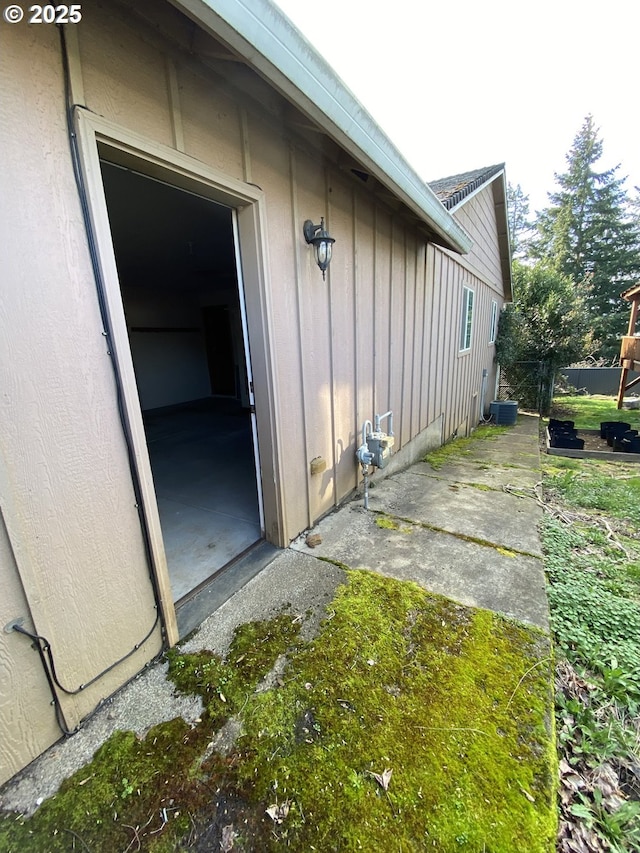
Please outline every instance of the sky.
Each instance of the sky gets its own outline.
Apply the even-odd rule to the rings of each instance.
[[[640,66],[638,46],[640,31],[640,0],[535,0],[440,0],[323,0],[314,4],[303,0],[274,0],[326,60],[414,168],[427,181],[504,162],[508,181],[529,196],[531,214],[548,205],[547,193],[555,189],[554,174],[566,171],[566,156],[587,114],[592,114],[605,146],[598,169],[620,165],[618,177],[627,177],[627,190],[640,186]]]

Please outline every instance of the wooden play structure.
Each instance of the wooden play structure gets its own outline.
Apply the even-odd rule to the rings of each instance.
[[[617,408],[622,409],[625,393],[640,382],[640,376],[627,383],[627,378],[629,371],[640,371],[640,333],[635,332],[640,306],[640,284],[632,287],[621,294],[623,298],[631,303],[631,312],[627,335],[622,337],[620,358],[621,372],[619,391],[617,401]]]

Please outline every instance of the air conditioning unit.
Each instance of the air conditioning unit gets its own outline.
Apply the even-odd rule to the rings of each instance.
[[[518,405],[518,401],[493,401],[490,405],[490,413],[493,417],[495,424],[500,425],[515,425],[517,421]]]

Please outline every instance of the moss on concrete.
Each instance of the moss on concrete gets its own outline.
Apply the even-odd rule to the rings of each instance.
[[[244,794],[263,804],[286,804],[287,817],[272,827],[274,833],[265,850],[287,846],[296,850],[485,850],[500,853],[552,851],[555,837],[554,750],[551,723],[551,678],[549,661],[537,666],[549,649],[545,636],[485,611],[472,610],[427,593],[414,584],[392,580],[364,571],[354,571],[332,605],[332,617],[317,640],[299,652],[287,688],[258,697],[246,712],[240,771]],[[388,769],[393,772],[386,792],[374,776]]]
[[[404,533],[411,533],[413,528],[409,526],[400,524],[398,520],[383,513],[377,515],[375,522],[378,528],[398,531]]]
[[[510,427],[490,425],[483,425],[476,428],[470,437],[457,438],[426,454],[424,461],[429,463],[433,469],[437,470],[442,467],[445,463],[465,458],[470,452],[472,448],[478,441],[494,439],[499,435],[508,431]]]
[[[181,807],[186,793],[193,787],[188,770],[203,749],[203,731],[190,728],[183,720],[177,719],[152,728],[145,739],[138,739],[133,732],[116,732],[96,753],[91,763],[64,782],[57,794],[43,804],[31,819],[22,819],[18,816],[9,816],[0,823],[0,851],[44,853],[88,849],[92,851],[112,851],[125,850],[144,825],[143,837],[163,824],[163,808],[174,832],[185,828],[182,822],[188,816]]]
[[[554,798],[555,761],[551,724],[551,679],[547,636],[485,611],[474,610],[423,591],[419,586],[360,570],[348,572],[347,582],[338,591],[318,636],[304,645],[297,641],[298,621],[286,613],[271,621],[241,626],[224,661],[209,653],[170,653],[170,672],[180,690],[201,694],[206,707],[201,721],[191,728],[180,719],[156,727],[142,741],[130,732],[117,733],[99,750],[91,764],[76,775],[28,821],[12,816],[0,824],[0,851],[132,850],[163,851],[189,849],[195,838],[211,844],[195,849],[219,849],[221,824],[233,822],[237,832],[233,851],[269,851],[287,847],[295,851],[414,850],[550,853],[554,846],[556,816]],[[233,715],[242,719],[243,733],[225,757],[211,750],[211,741],[225,720]],[[283,652],[289,656],[289,666],[270,688],[256,693],[254,688]]]
[[[377,526],[387,529],[396,530],[403,532],[410,532],[416,527],[447,535],[457,539],[491,549],[504,556],[514,557],[519,555],[529,557],[539,558],[539,555],[516,549],[510,549],[482,538],[462,533],[458,531],[452,531],[424,521],[420,521],[400,516],[389,516],[377,510],[370,511],[376,513],[382,518],[382,522],[376,521]],[[399,522],[404,522],[409,526],[402,528]]]
[[[209,722],[213,726],[221,725],[241,708],[258,683],[269,671],[278,657],[294,644],[299,632],[300,620],[293,621],[290,615],[281,614],[271,620],[246,623],[236,629],[228,654],[224,660],[207,650],[184,655],[179,648],[168,650],[169,675],[180,692],[202,696]]]
[[[205,710],[199,723],[192,728],[180,718],[156,726],[141,740],[132,732],[116,732],[96,753],[91,763],[64,782],[57,794],[42,805],[30,820],[13,814],[0,821],[0,852],[39,853],[87,849],[95,853],[132,849],[157,850],[174,848],[172,839],[181,837],[189,828],[195,815],[206,809],[211,800],[211,781],[224,775],[226,762],[216,755],[210,756],[209,744],[218,728],[245,704],[262,678],[269,672],[278,656],[294,644],[299,632],[299,621],[284,613],[269,621],[247,623],[237,628],[225,661],[207,650],[187,655],[177,648],[168,651],[169,673],[179,691],[203,696]]]

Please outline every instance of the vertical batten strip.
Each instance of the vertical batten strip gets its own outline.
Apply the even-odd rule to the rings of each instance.
[[[400,411],[401,417],[400,426],[401,446],[404,446],[410,438],[410,423],[408,436],[406,425],[407,420],[406,415],[407,396],[406,381],[407,367],[408,325],[407,309],[408,303],[409,277],[408,250],[406,228],[403,224],[402,233],[403,261],[403,290],[402,294],[403,298],[402,346],[400,388],[401,388]],[[409,407],[410,405],[410,388],[409,390]]]
[[[427,382],[426,424],[430,424],[435,420],[436,416],[434,392],[435,386],[435,377],[433,361],[433,349],[436,332],[434,325],[436,313],[435,308],[435,302],[437,296],[435,274],[435,247],[431,244],[427,245],[427,276],[428,284],[425,302],[425,312],[429,311],[429,343],[425,353],[428,363],[428,369],[425,374]]]
[[[374,203],[373,208],[373,234],[372,289],[373,310],[371,344],[372,342],[372,373],[371,377],[372,385],[372,397],[373,411],[376,411],[378,393],[376,377],[377,377],[378,361],[377,321],[377,312],[378,300],[377,296],[378,282],[378,253],[379,249],[378,236],[379,221],[378,218],[378,205]]]
[[[412,376],[412,399],[411,422],[411,433],[413,439],[420,431],[420,397],[421,363],[420,359],[421,351],[421,342],[424,332],[419,314],[420,308],[420,291],[419,286],[420,272],[421,246],[416,229],[413,233],[414,248],[413,269],[414,290],[413,325],[414,332],[412,355],[413,359]]]
[[[336,411],[335,407],[336,391],[335,385],[334,346],[333,296],[332,289],[333,277],[331,273],[331,266],[327,271],[327,288],[329,335],[329,375],[330,396],[331,446],[332,458],[331,462],[333,475],[332,480],[333,502],[336,506],[339,501],[337,484],[336,423]],[[329,167],[324,170],[325,178],[325,204],[327,228],[331,234],[331,212],[330,208],[331,182],[331,175]]]
[[[442,315],[445,321],[442,351],[442,374],[440,406],[448,421],[446,425],[446,434],[448,439],[456,428],[452,423],[452,414],[449,404],[451,397],[451,384],[452,364],[456,358],[456,333],[452,334],[451,326],[455,325],[457,331],[457,320],[458,312],[455,307],[457,303],[457,282],[453,274],[452,265],[448,257],[443,259],[445,263],[445,279],[444,308]]]
[[[239,110],[241,140],[243,177],[246,182],[252,183],[252,168],[251,153],[249,135],[248,118],[246,108],[240,105]]]
[[[427,366],[425,360],[427,324],[428,271],[427,263],[428,249],[427,244],[421,243],[421,261],[420,265],[422,276],[422,331],[420,353],[420,375],[419,380],[420,384],[418,404],[418,415],[419,421],[418,430],[420,431],[428,426],[429,422],[426,416],[424,403],[425,395],[429,391],[425,386],[427,371]]]
[[[419,385],[416,389],[416,378],[419,384],[419,375],[416,341],[417,342],[416,334],[419,333],[419,327],[417,322],[418,300],[418,265],[420,247],[415,230],[412,232],[413,254],[413,296],[412,325],[413,329],[412,342],[411,399],[410,430],[410,438],[413,439],[417,434],[420,426],[416,424],[416,410],[420,406],[416,404],[416,399],[419,399]]]
[[[433,421],[441,414],[437,411],[435,399],[435,390],[436,384],[434,351],[437,343],[438,330],[436,305],[439,304],[439,283],[436,276],[437,256],[437,252],[435,246],[431,243],[430,248],[431,276],[431,305],[430,326],[431,332],[429,352],[429,383],[430,381],[429,400],[430,412],[428,416],[429,423]]]
[[[185,152],[184,136],[179,93],[179,89],[176,66],[171,56],[167,56],[166,60],[168,91],[169,110],[174,146],[178,151]]]
[[[351,190],[352,210],[352,235],[353,269],[352,281],[354,314],[353,313],[354,345],[354,388],[353,393],[354,415],[354,430],[356,434],[356,448],[358,444],[357,430],[361,414],[359,410],[360,379],[359,366],[359,348],[360,342],[358,318],[359,312],[359,301],[360,297],[359,278],[360,274],[357,233],[358,211],[357,196],[354,186]],[[354,461],[354,473],[355,489],[358,485],[359,475],[358,465]]]
[[[388,329],[388,350],[387,355],[388,371],[387,394],[387,401],[389,408],[393,409],[392,398],[393,355],[393,328],[392,324],[393,306],[393,297],[394,259],[395,255],[394,246],[394,219],[391,215],[390,222],[389,272],[388,293],[388,313],[387,317]],[[387,408],[384,403],[380,407],[381,412]]]
[[[311,484],[307,467],[309,452],[308,447],[307,414],[307,405],[304,380],[304,363],[305,365],[303,338],[302,334],[303,320],[300,290],[301,276],[301,269],[300,246],[297,231],[297,224],[300,220],[297,196],[297,168],[294,145],[289,146],[289,173],[290,183],[293,245],[295,269],[295,295],[298,320],[297,327],[297,339],[300,364],[300,386],[299,391],[303,415],[302,423],[303,447],[304,456],[302,463],[305,474],[307,501],[306,515],[307,519],[307,527],[312,527],[311,506]]]
[[[432,318],[432,327],[433,331],[431,349],[431,362],[432,390],[431,397],[434,408],[434,418],[439,417],[442,412],[440,396],[441,367],[440,363],[442,356],[442,314],[441,307],[443,299],[443,255],[434,248],[434,302]]]
[[[447,270],[447,257],[441,254],[440,259],[440,277],[439,282],[440,294],[438,320],[439,325],[436,378],[437,410],[444,415],[443,426],[443,439],[448,439],[446,418],[447,414],[444,407],[443,391],[445,360],[451,358],[451,354],[446,350],[447,322],[446,307],[448,292]]]

